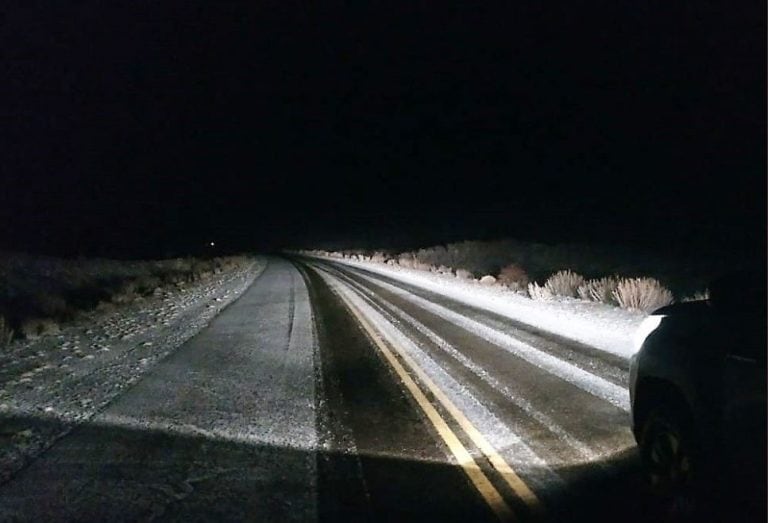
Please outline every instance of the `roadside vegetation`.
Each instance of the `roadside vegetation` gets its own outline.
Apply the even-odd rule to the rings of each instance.
[[[68,260],[19,254],[0,253],[0,347],[7,345],[14,339],[31,339],[58,333],[62,325],[77,319],[81,314],[92,311],[110,312],[119,307],[139,302],[153,296],[161,296],[167,287],[179,288],[206,281],[216,274],[245,266],[249,261],[247,257],[241,256],[205,259],[189,258],[149,261],[123,261],[100,259],[86,259]]]
[[[474,281],[487,286],[496,286],[538,300],[577,299],[648,312],[673,302],[707,298],[707,284],[713,277],[732,268],[725,259],[710,259],[706,257],[674,256],[667,253],[630,251],[608,246],[580,245],[549,245],[509,240],[495,241],[467,241],[429,247],[405,252],[352,250],[340,251],[311,251],[310,253],[340,258],[381,263],[434,273],[467,281]]]

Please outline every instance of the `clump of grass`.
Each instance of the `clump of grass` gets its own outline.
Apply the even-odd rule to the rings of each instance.
[[[578,287],[577,291],[580,298],[585,300],[609,304],[616,304],[613,294],[618,284],[618,279],[610,276],[597,279],[588,280]]]
[[[545,288],[553,295],[567,297],[576,297],[578,289],[584,282],[584,277],[570,270],[561,270],[551,275],[545,283]]]
[[[616,288],[612,294],[617,303],[623,308],[628,309],[649,312],[673,302],[673,294],[667,289],[657,280],[653,278],[643,277],[645,278],[627,278],[619,280]]]
[[[539,301],[545,301],[550,300],[554,297],[550,290],[546,286],[542,286],[535,282],[530,282],[527,287],[528,293],[531,299]]]

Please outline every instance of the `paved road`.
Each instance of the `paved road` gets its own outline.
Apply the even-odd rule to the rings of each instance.
[[[628,424],[625,363],[608,356],[371,273],[326,262],[274,259],[252,287],[205,329],[162,362],[91,421],[73,431],[0,488],[0,520],[131,521],[339,521],[446,521],[549,520],[554,521],[651,520]]]

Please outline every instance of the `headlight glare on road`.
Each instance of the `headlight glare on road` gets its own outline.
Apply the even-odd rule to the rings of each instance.
[[[635,353],[639,351],[648,336],[657,329],[661,322],[666,317],[663,315],[651,315],[644,319],[638,328],[634,335],[633,342]]]

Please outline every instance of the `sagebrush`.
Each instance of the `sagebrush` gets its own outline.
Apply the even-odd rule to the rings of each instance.
[[[552,293],[545,287],[547,286],[542,286],[535,282],[530,282],[527,288],[530,298],[535,300],[542,301],[550,300],[554,297]]]
[[[576,297],[578,289],[584,282],[584,277],[579,274],[569,270],[561,270],[551,275],[545,282],[545,287],[552,295],[566,297]]]
[[[624,278],[619,280],[615,289],[612,294],[619,306],[626,309],[636,310],[649,312],[673,302],[673,294],[657,280],[653,278]]]
[[[617,304],[613,294],[618,284],[618,278],[610,276],[597,279],[589,280],[580,285],[577,291],[580,298],[585,300],[609,304]]]

